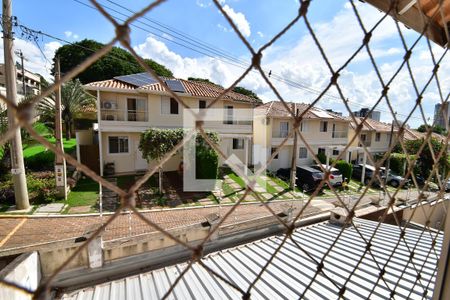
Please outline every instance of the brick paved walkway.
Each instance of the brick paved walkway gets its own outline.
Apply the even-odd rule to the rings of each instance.
[[[88,216],[78,215],[76,216],[62,216],[42,217],[30,216],[26,218],[22,217],[0,217],[0,257],[2,252],[9,249],[79,237],[83,235],[87,229],[103,221],[99,216]],[[223,216],[232,206],[222,206],[220,207],[193,208],[146,212],[142,215],[165,229],[175,228],[205,222],[207,214],[216,213]],[[133,214],[124,213],[111,223],[103,236],[104,240],[109,240],[156,231]],[[246,204],[238,207],[224,223],[224,225],[272,215],[262,204]],[[334,208],[333,202],[337,199],[315,200],[311,202],[312,206],[305,210],[305,214],[316,213]],[[293,205],[297,210],[302,206],[302,201],[281,201],[268,203],[276,213],[282,212]],[[109,215],[102,218],[105,223]],[[369,195],[366,200],[377,196]],[[400,197],[407,192],[402,191]]]
[[[16,217],[0,218],[0,257],[1,252],[12,248],[21,247],[50,242],[82,236],[88,228],[101,223],[102,219],[98,216],[81,216],[28,217],[24,223],[24,217]],[[147,212],[142,214],[150,220],[165,229],[181,227],[206,221],[206,216],[212,213],[216,213],[223,216],[232,206],[223,206],[221,207],[194,208]],[[107,228],[103,236],[104,240],[109,240],[156,231],[133,214],[124,213],[114,220]],[[262,204],[246,204],[238,207],[223,224],[229,224],[272,215]],[[301,201],[293,202],[278,202],[270,203],[271,208],[277,213],[287,209],[293,205],[298,209],[301,207]],[[311,207],[306,210],[305,214],[317,213],[321,210],[323,205],[329,209],[333,206],[320,201],[322,206],[318,207]],[[110,216],[103,216],[104,223]]]

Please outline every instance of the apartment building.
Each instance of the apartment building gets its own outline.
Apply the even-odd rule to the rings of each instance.
[[[308,110],[304,115],[300,126],[300,130],[305,140],[311,147],[315,154],[328,152],[330,157],[337,157],[340,153],[341,149],[348,143],[349,119],[319,108],[313,107]],[[289,134],[293,129],[294,124],[292,117],[284,105],[278,101],[271,101],[255,108],[254,132],[255,164],[263,164],[264,157],[261,153],[266,154],[268,158]],[[275,171],[281,168],[289,168],[291,164],[293,151],[294,139],[290,137],[283,148],[268,167],[269,170]],[[312,153],[310,153],[302,139],[298,138],[298,146],[296,158],[296,162],[297,166],[306,165],[314,164]],[[301,103],[287,103],[287,106],[291,108],[295,113],[300,115],[308,109],[308,105]]]
[[[16,79],[17,91],[19,99],[26,95],[38,95],[41,89],[40,82],[40,78],[39,74],[34,73],[27,70],[26,69],[22,70],[22,68],[19,64],[16,68]],[[5,67],[4,63],[0,63],[0,89],[5,88]]]
[[[447,128],[448,125],[450,125],[450,107],[447,102],[443,104],[439,103],[435,105],[434,118],[434,124],[437,125],[441,126],[443,128]]]
[[[119,76],[109,80],[94,82],[84,85],[85,89],[97,97],[98,118],[97,137],[99,149],[100,172],[102,176],[105,163],[114,163],[115,173],[131,173],[148,169],[149,164],[143,157],[138,147],[141,133],[150,128],[161,128],[174,129],[183,127],[183,107],[168,93],[168,86],[173,91],[192,109],[199,110],[206,108],[212,101],[224,91],[222,87],[209,83],[170,78],[161,78],[166,84],[162,85],[146,73]],[[205,128],[218,133],[220,140],[220,148],[227,155],[235,154],[243,162],[248,165],[251,161],[252,137],[252,121],[239,121],[234,118],[240,109],[252,109],[262,101],[234,92],[229,92],[223,99],[214,103],[211,108],[219,108],[225,111],[223,118],[219,118],[215,121],[205,122]],[[165,163],[164,171],[178,170],[182,157],[182,153],[178,153]],[[223,159],[219,159],[222,164]]]
[[[353,112],[354,116],[359,117],[366,117],[366,116],[371,119],[376,121],[380,121],[381,116],[381,112],[379,111],[374,110],[371,112],[369,108],[362,108],[358,111],[355,111]]]

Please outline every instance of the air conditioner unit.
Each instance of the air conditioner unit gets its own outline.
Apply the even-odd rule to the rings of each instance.
[[[102,106],[103,106],[104,109],[116,109],[116,103],[111,101],[104,101]]]

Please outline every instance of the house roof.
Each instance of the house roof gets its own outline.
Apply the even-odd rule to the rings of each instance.
[[[291,109],[294,105],[294,111],[300,114],[306,111],[302,118],[311,119],[327,119],[344,121],[348,121],[346,118],[325,110],[315,107],[309,108],[310,104],[291,102],[286,102],[287,106]],[[259,106],[255,108],[255,115],[265,115],[271,117],[286,118],[290,118],[291,115],[282,102],[278,101],[271,101]]]
[[[395,17],[395,19],[405,24],[407,28],[411,28],[420,34],[424,33],[429,39],[442,46],[445,46],[449,42],[448,37],[448,21],[450,17],[450,5],[448,1],[426,0],[421,0],[399,1],[395,3],[396,7],[391,10],[392,0],[364,0],[368,3],[385,12],[388,12]],[[428,28],[425,27],[428,22],[429,24]]]
[[[153,91],[158,92],[168,92],[168,87],[157,82],[141,86],[136,86],[114,78],[107,80],[94,82],[83,85],[87,90],[106,89],[117,89],[127,91],[149,92]],[[195,97],[216,98],[224,91],[224,88],[210,83],[186,80],[182,79],[167,78],[161,77],[163,81],[169,80],[179,82],[184,87],[185,93]],[[240,102],[258,104],[262,103],[261,99],[256,99],[245,95],[230,91],[222,99]]]
[[[402,239],[402,230],[397,226],[381,223],[378,228],[378,222],[355,218],[358,231],[353,227],[342,228],[327,221],[295,230],[292,237],[301,247],[302,251],[289,238],[279,250],[251,291],[251,299],[297,299],[301,297],[312,299],[366,299],[371,292],[372,298],[391,299],[391,289],[395,286],[395,299],[431,299],[435,280],[435,270],[442,245],[443,234],[439,232],[434,245],[432,235],[422,234],[422,230],[407,228]],[[160,299],[186,267],[187,263],[179,264],[63,294],[62,300],[76,299],[80,300],[107,299]],[[283,236],[273,236],[268,238],[210,254],[202,259],[203,263],[225,278],[246,291],[281,243]],[[240,299],[243,295],[207,271],[196,261],[175,286],[169,299]],[[318,268],[317,264],[325,254],[322,271],[316,274]],[[372,236],[370,251],[367,251],[366,241]],[[383,280],[379,280],[380,268],[384,268]],[[387,266],[383,266],[392,252],[394,252]],[[340,296],[340,288],[345,282],[345,288]],[[409,255],[413,246],[414,256]],[[424,287],[429,290],[424,294]],[[337,238],[337,243],[331,246]]]
[[[403,135],[405,140],[413,140],[422,139],[426,138],[427,134],[413,129],[407,128],[405,128],[404,131],[404,135]],[[437,139],[438,141],[442,142],[446,142],[446,137],[442,135],[434,133],[432,133],[432,137]]]
[[[389,123],[382,122],[378,121],[368,118],[363,122],[364,117],[355,117],[356,121],[356,123],[354,122],[352,118],[348,117],[347,118],[350,122],[350,124],[351,128],[356,129],[357,126],[362,123],[363,125],[362,131],[386,132],[391,132],[391,124]],[[398,130],[395,126],[393,132],[399,131]]]

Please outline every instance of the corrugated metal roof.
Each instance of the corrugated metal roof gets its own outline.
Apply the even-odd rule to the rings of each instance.
[[[425,299],[431,299],[435,278],[435,271],[442,244],[442,234],[440,234],[433,249],[431,236],[415,229],[406,229],[405,240],[401,240],[397,249],[385,269],[384,281],[378,279],[380,272],[375,260],[382,269],[393,250],[401,233],[399,227],[382,223],[377,230],[377,222],[360,219],[355,219],[359,230],[367,242],[376,230],[370,253],[366,252],[366,244],[354,227],[346,228],[324,260],[323,270],[327,277],[320,273],[316,276],[317,264],[311,258],[319,262],[341,232],[341,227],[325,222],[296,230],[292,238],[305,250],[300,250],[292,241],[288,239],[251,291],[251,299],[297,299],[302,296],[306,299],[339,299],[339,288],[348,280],[343,297],[347,299],[366,299],[370,293],[370,299],[390,299],[390,291],[396,284],[395,299],[423,299],[423,289],[431,279]],[[188,264],[183,263],[64,294],[61,299],[68,300],[133,299],[160,299]],[[268,238],[207,255],[202,261],[218,273],[246,291],[283,239],[283,235]],[[175,287],[169,299],[238,299],[242,297],[240,293],[208,272],[196,262]],[[415,249],[411,263],[409,249]],[[421,281],[416,283],[418,271],[421,275]],[[304,296],[305,287],[310,286]],[[355,268],[358,269],[350,276]]]

